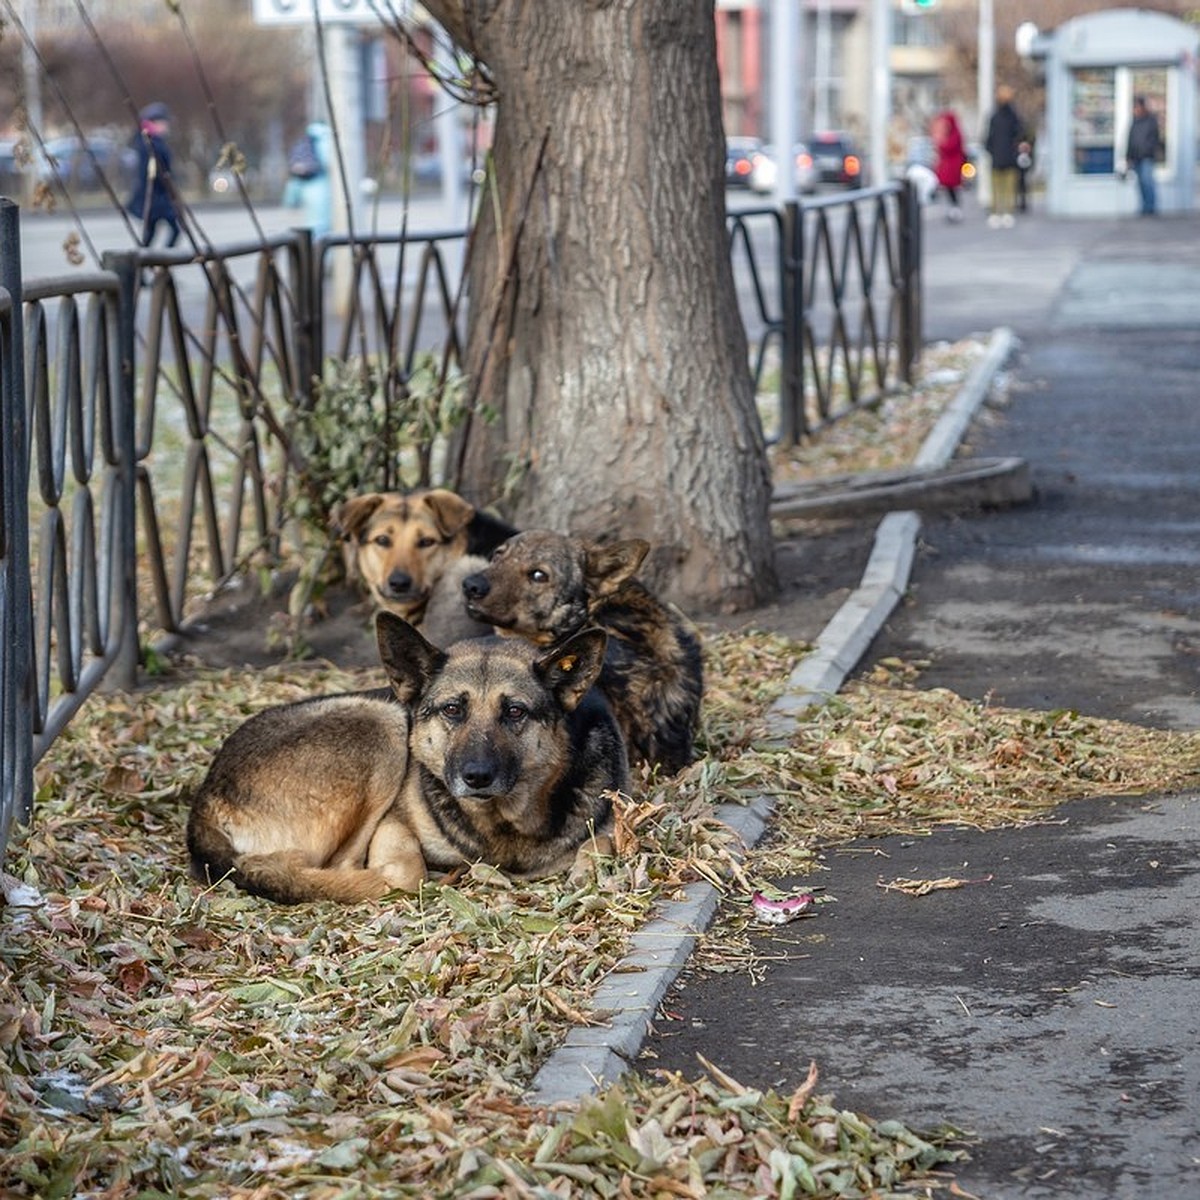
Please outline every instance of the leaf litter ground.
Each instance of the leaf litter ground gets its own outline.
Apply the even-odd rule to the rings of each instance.
[[[187,879],[182,835],[188,798],[220,739],[255,710],[312,694],[377,685],[378,673],[299,663],[255,672],[203,671],[179,685],[92,702],[39,765],[36,819],[12,838],[0,921],[0,1195],[39,1197],[375,1197],[886,1196],[958,1192],[951,1172],[960,1149],[949,1130],[932,1136],[840,1109],[811,1076],[791,1097],[748,1090],[713,1068],[697,1078],[635,1072],[590,1099],[548,1113],[521,1099],[536,1070],[575,1023],[604,1023],[589,999],[639,927],[686,882],[704,876],[726,891],[732,914],[705,941],[700,957],[755,969],[741,945],[753,891],[812,866],[820,848],[852,838],[967,824],[986,828],[1035,820],[1066,798],[1183,788],[1200,776],[1200,738],[1062,714],[999,709],[916,687],[915,668],[887,663],[802,722],[788,746],[763,749],[760,720],[808,646],[768,632],[709,633],[702,760],[670,782],[642,777],[619,807],[618,856],[588,884],[518,883],[482,866],[379,905],[274,907],[221,886],[204,890]],[[771,837],[747,855],[714,814],[716,804],[776,796]],[[872,413],[861,440],[874,467],[873,447],[895,447]],[[919,394],[930,421],[939,407]]]

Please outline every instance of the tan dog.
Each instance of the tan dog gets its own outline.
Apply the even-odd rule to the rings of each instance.
[[[418,625],[430,620],[433,634],[442,645],[461,638],[491,631],[466,617],[460,587],[464,558],[488,554],[516,530],[504,522],[476,509],[471,503],[445,488],[410,493],[369,493],[345,501],[334,514],[333,527],[340,539],[348,578],[365,587],[376,606]],[[459,576],[440,588],[442,580],[458,571]]]
[[[676,608],[657,599],[635,576],[650,546],[639,538],[602,545],[543,529],[518,533],[495,549],[487,568],[463,580],[467,611],[475,619],[543,645],[552,645],[590,625],[600,626],[609,636],[605,665],[598,682],[626,736],[631,757],[676,772],[692,762],[703,688],[702,654],[692,623]]]
[[[283,903],[323,899],[349,903],[382,896],[392,889],[416,891],[430,868],[447,869],[481,859],[519,877],[589,869],[593,855],[611,853],[612,793],[627,788],[628,766],[621,734],[603,699],[591,686],[602,667],[605,635],[592,629],[547,652],[513,639],[484,638],[459,643],[443,653],[401,619],[383,611],[377,618],[378,647],[392,690],[319,698],[264,710],[236,730],[220,748],[193,801],[186,833],[193,876],[208,884],[227,877],[244,890]]]

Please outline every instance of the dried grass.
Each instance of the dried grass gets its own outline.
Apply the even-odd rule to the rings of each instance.
[[[181,685],[92,703],[57,742],[39,770],[36,821],[11,839],[9,890],[35,903],[0,909],[0,1194],[18,1197],[205,1197],[306,1200],[342,1197],[894,1196],[950,1189],[954,1145],[840,1110],[809,1081],[791,1097],[748,1090],[711,1068],[706,1078],[635,1074],[558,1114],[530,1108],[521,1099],[534,1073],[574,1023],[603,1021],[589,1000],[638,927],[686,881],[703,875],[744,899],[774,878],[807,869],[819,847],[850,838],[965,823],[984,827],[1033,820],[1064,798],[1193,786],[1200,772],[1200,736],[1156,732],[1075,716],[998,709],[915,688],[904,664],[889,664],[799,723],[790,746],[765,750],[755,744],[763,715],[807,647],[766,633],[709,636],[702,760],[669,784],[642,777],[619,815],[620,856],[592,883],[516,883],[485,867],[427,886],[420,895],[352,908],[321,904],[277,908],[222,886],[204,890],[186,879],[183,834],[187,799],[220,739],[254,710],[307,695],[376,685],[378,674],[296,664],[257,673],[205,672]],[[772,838],[738,865],[734,841],[713,808],[765,792],[779,797]],[[704,952],[738,958],[737,931],[727,925]]]

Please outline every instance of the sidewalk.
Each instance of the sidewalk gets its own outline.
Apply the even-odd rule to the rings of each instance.
[[[700,1073],[697,1053],[747,1086],[787,1091],[801,1082],[812,1059],[839,1105],[928,1128],[952,1122],[979,1139],[957,1185],[987,1200],[1052,1197],[1096,1199],[1191,1195],[1200,1148],[1200,930],[1193,918],[1200,898],[1200,796],[1186,795],[1115,801],[1098,796],[1062,808],[1056,821],[991,833],[950,829],[922,839],[887,839],[827,855],[826,888],[838,901],[790,938],[772,930],[766,976],[677,974],[717,901],[703,886],[660,920],[627,972],[615,973],[595,1006],[615,1010],[609,1028],[575,1031],[534,1082],[535,1099],[564,1099],[634,1066]],[[1027,457],[1039,496],[1032,507],[969,518],[892,514],[882,521],[862,585],[833,619],[774,713],[783,736],[813,695],[833,691],[856,668],[888,656],[928,660],[921,687],[948,686],[964,696],[1045,711],[1061,707],[1161,728],[1200,730],[1200,424],[1196,412],[1200,341],[1200,264],[1194,220],[1069,233],[1092,240],[1050,289],[1040,237],[1054,244],[1054,228],[1016,230],[1006,278],[1009,305],[1028,274],[1042,309],[1030,306],[1013,370],[1013,401],[1000,423],[970,424],[977,403],[965,394],[954,433],[938,428],[951,452],[965,437],[974,455]],[[918,879],[964,874],[990,882],[915,899],[878,888],[880,872]],[[751,840],[769,817],[767,802],[743,816]],[[998,262],[973,263],[963,256],[957,270],[979,277]]]
[[[647,1031],[647,1021],[686,961],[696,934],[708,925],[717,909],[718,893],[708,884],[695,884],[686,900],[667,907],[660,919],[639,933],[636,953],[597,992],[593,1008],[613,1014],[605,1027],[576,1027],[534,1080],[529,1099],[545,1105],[570,1100],[592,1089],[596,1080],[615,1079],[636,1056]],[[805,710],[834,696],[906,591],[920,520],[915,512],[893,512],[881,519],[861,584],[832,617],[809,654],[794,671],[783,694],[768,713],[767,736],[782,742]],[[986,354],[923,444],[917,461],[933,467],[948,462],[974,414],[987,397],[995,376],[1016,348],[1012,331],[1001,329],[992,338]],[[748,807],[727,806],[720,815],[747,845],[754,845],[764,833],[773,806],[769,796]]]

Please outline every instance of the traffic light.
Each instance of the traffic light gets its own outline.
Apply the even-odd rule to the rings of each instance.
[[[938,0],[902,0],[901,7],[904,12],[911,14],[917,14],[927,12],[935,8],[937,5]]]

